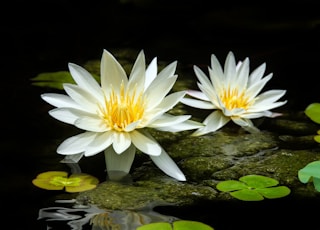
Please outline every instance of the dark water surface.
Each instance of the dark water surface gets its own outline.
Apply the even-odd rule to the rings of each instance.
[[[63,70],[67,70],[67,63],[71,62],[81,65],[90,59],[100,59],[103,49],[144,49],[147,59],[157,56],[159,60],[172,61],[177,60],[193,73],[192,64],[206,67],[210,62],[210,56],[213,52],[223,64],[228,51],[233,51],[238,61],[249,56],[252,69],[266,61],[267,73],[273,72],[274,76],[267,87],[288,90],[285,97],[288,101],[287,108],[294,111],[302,110],[311,102],[320,102],[319,92],[320,62],[320,21],[319,4],[315,1],[288,2],[282,6],[268,2],[252,4],[224,4],[218,1],[212,5],[202,1],[129,1],[92,1],[85,3],[66,1],[49,1],[38,3],[13,1],[2,11],[7,11],[8,17],[1,16],[2,29],[2,82],[1,86],[2,100],[2,135],[1,142],[2,156],[0,161],[1,183],[1,219],[6,229],[46,229],[45,223],[37,221],[39,209],[47,206],[58,192],[44,191],[33,186],[31,181],[38,173],[49,170],[68,170],[65,166],[58,163],[61,158],[55,151],[57,145],[67,137],[66,132],[73,132],[77,131],[50,118],[47,113],[51,107],[40,99],[40,94],[52,89],[39,88],[30,85],[30,79],[39,73]],[[291,229],[297,229],[297,225],[303,223],[304,229],[309,229],[316,217],[315,213],[319,205],[310,200],[298,201],[285,199],[276,203],[271,201],[241,205],[237,202],[229,204],[215,204],[211,210],[204,210],[202,206],[186,208],[182,210],[178,208],[158,209],[167,213],[181,218],[198,220],[212,225],[216,230],[237,229],[261,229],[272,228],[277,229],[286,225]],[[104,167],[103,159],[100,161],[96,159],[88,159],[85,164],[87,172],[97,175],[103,180],[103,175],[95,174],[97,169]]]

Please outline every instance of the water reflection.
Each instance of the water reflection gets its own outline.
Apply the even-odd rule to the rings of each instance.
[[[63,206],[58,206],[43,208],[39,210],[38,220],[46,222],[47,229],[61,229],[61,223],[73,230],[80,230],[84,229],[101,230],[117,229],[122,230],[134,230],[138,227],[147,224],[157,222],[166,222],[171,223],[179,219],[177,217],[167,216],[154,211],[152,205],[142,210],[110,210],[102,209],[95,205],[87,203],[89,201],[78,201],[74,199],[69,200],[56,200],[55,202],[60,204]],[[72,206],[70,207],[62,207],[65,206]]]

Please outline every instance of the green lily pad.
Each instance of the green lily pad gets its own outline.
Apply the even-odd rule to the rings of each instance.
[[[60,71],[56,72],[47,72],[38,74],[37,76],[31,79],[32,81],[32,85],[43,87],[47,87],[52,88],[63,90],[63,84],[66,83],[75,83],[71,75],[68,71]]]
[[[242,177],[238,180],[244,182],[247,186],[255,188],[262,188],[274,186],[278,185],[279,182],[276,180],[272,178],[260,175],[247,175]]]
[[[137,227],[137,229],[135,230],[215,230],[211,227],[201,222],[196,221],[182,220],[176,220],[178,221],[174,221],[172,225],[171,224],[166,222],[162,222],[152,223]]]
[[[70,72],[66,71],[60,71],[56,72],[47,72],[38,74],[36,77],[32,78],[31,77],[32,85],[43,87],[55,88],[56,89],[63,90],[63,84],[66,83],[70,83],[75,84],[75,81],[74,81]],[[100,77],[99,77],[96,75],[92,75],[98,82],[100,81]]]
[[[242,182],[234,180],[226,180],[228,181],[223,181],[217,184],[217,189],[223,192],[228,192],[237,190],[246,189],[249,187]]]
[[[311,103],[305,110],[305,114],[313,121],[316,123],[320,124],[320,103]]]
[[[275,179],[264,176],[258,175],[247,175],[240,178],[239,177],[239,181],[234,180],[230,180],[219,182],[216,187],[219,191],[226,192],[230,192],[230,195],[240,200],[247,201],[259,201],[265,198],[271,199],[283,197],[290,194],[290,189],[285,186],[279,186],[275,187],[279,182]]]
[[[320,135],[316,135],[315,137],[314,135],[314,140],[319,143],[320,143]],[[320,134],[320,130],[319,129],[318,134]]]
[[[278,187],[273,187],[257,189],[255,190],[257,191],[266,198],[271,199],[282,197],[289,195],[290,193],[291,192],[289,188],[285,186],[276,186]]]
[[[298,171],[298,176],[299,180],[303,183],[307,183],[313,181],[313,183],[315,187],[316,190],[320,192],[320,161],[314,161],[308,164],[303,168]]]
[[[75,192],[80,192],[89,190],[94,189],[99,182],[100,181],[96,178],[88,174],[82,173],[77,174],[73,174],[68,177],[68,173],[63,171],[47,171],[49,172],[44,172],[39,174],[36,178],[32,180],[32,183],[36,186],[43,189],[50,190],[61,190],[65,189],[66,192],[74,193]]]
[[[154,223],[146,224],[142,226],[137,227],[137,229],[135,230],[172,230],[172,227],[170,223],[164,222],[157,222],[159,223]]]
[[[174,222],[173,223],[173,230],[213,230],[213,228],[208,225],[204,224],[205,223],[194,221],[182,220],[178,220]]]
[[[258,191],[250,189],[242,189],[244,190],[235,191],[230,193],[231,197],[232,195],[233,197],[243,201],[260,201],[264,199],[263,195],[261,195]]]

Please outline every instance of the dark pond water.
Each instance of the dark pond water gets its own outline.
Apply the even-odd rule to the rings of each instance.
[[[303,110],[311,102],[320,102],[318,82],[320,61],[320,22],[319,5],[315,1],[291,2],[284,6],[275,5],[269,2],[252,4],[230,4],[216,3],[213,7],[204,1],[129,1],[90,1],[90,3],[75,3],[71,1],[50,1],[39,3],[13,1],[3,10],[8,12],[9,16],[1,20],[3,25],[2,74],[1,92],[2,96],[2,134],[1,143],[2,155],[0,163],[1,181],[1,218],[4,229],[47,229],[47,223],[37,220],[39,209],[52,205],[53,200],[60,192],[43,191],[33,186],[31,181],[38,173],[49,170],[67,170],[64,165],[57,163],[61,158],[55,152],[56,145],[67,136],[66,132],[76,131],[50,118],[47,113],[50,107],[40,99],[40,94],[49,90],[31,86],[30,79],[39,73],[66,70],[68,62],[80,64],[92,59],[100,59],[103,49],[144,49],[147,57],[151,59],[155,56],[160,60],[170,61],[177,60],[192,73],[192,65],[208,66],[211,53],[215,53],[219,59],[223,62],[228,51],[233,51],[238,60],[248,56],[252,67],[256,67],[263,62],[267,62],[267,72],[273,72],[274,76],[268,87],[287,89],[288,109],[295,111]],[[317,217],[316,213],[319,204],[312,200],[296,200],[284,199],[275,201],[264,201],[260,203],[215,203],[210,210],[205,210],[202,205],[182,208],[172,207],[158,208],[159,212],[185,219],[198,220],[209,224],[217,230],[246,229],[283,229],[297,229],[301,224],[304,229],[310,229]],[[97,169],[104,167],[104,162],[98,157],[87,160],[83,166],[87,172],[96,175],[103,180],[104,175],[98,174]],[[59,229],[68,229],[68,226],[59,226]]]

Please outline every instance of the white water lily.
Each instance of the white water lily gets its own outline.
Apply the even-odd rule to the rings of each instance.
[[[44,100],[57,108],[50,110],[49,114],[56,119],[65,123],[73,125],[86,132],[68,138],[59,145],[57,152],[66,156],[67,160],[79,161],[82,156],[92,156],[104,151],[106,163],[107,172],[119,171],[129,173],[137,149],[148,155],[159,168],[168,175],[180,181],[186,181],[185,177],[176,164],[159,144],[144,128],[152,128],[163,131],[175,132],[199,128],[202,124],[189,120],[190,115],[173,116],[168,113],[185,95],[185,91],[175,92],[168,95],[177,79],[175,73],[177,62],[173,62],[158,73],[157,64],[157,58],[153,59],[148,67],[146,68],[144,51],[140,52],[132,68],[129,78],[121,65],[108,51],[104,49],[101,61],[101,86],[87,70],[75,64],[69,63],[69,70],[76,84],[63,84],[64,89],[67,94],[46,93],[41,95]]]
[[[196,130],[192,135],[197,136],[216,131],[225,125],[231,120],[236,124],[242,127],[249,132],[258,132],[259,130],[253,123],[251,119],[263,117],[275,117],[282,114],[269,111],[272,109],[284,105],[287,101],[278,101],[286,92],[286,90],[269,90],[259,94],[262,89],[272,77],[272,73],[268,74],[267,76],[263,77],[266,67],[265,62],[249,74],[249,58],[245,58],[245,61],[236,63],[233,52],[229,52],[225,61],[224,70],[217,59],[215,55],[211,55],[211,68],[208,67],[209,78],[199,67],[194,66],[194,71],[199,81],[198,86],[201,91],[192,90],[188,90],[186,94],[194,98],[185,97],[181,101],[182,103],[192,107],[210,110],[214,110],[205,119],[203,122],[206,125]]]

